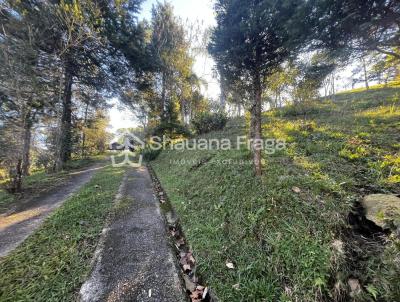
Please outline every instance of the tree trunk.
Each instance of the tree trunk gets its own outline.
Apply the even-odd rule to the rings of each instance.
[[[332,88],[332,93],[333,101],[336,101],[336,94],[335,79],[335,74],[332,74],[332,84],[331,82]]]
[[[255,99],[252,108],[251,117],[252,115],[251,125],[253,129],[251,135],[252,141],[253,161],[255,174],[258,176],[262,176],[261,153],[261,148],[260,144],[262,135],[261,130],[261,102],[262,96],[261,81],[259,72],[256,72],[254,80],[254,95]]]
[[[60,135],[59,149],[56,161],[56,172],[62,169],[65,162],[67,162],[71,157],[72,150],[71,146],[72,140],[72,91],[73,77],[72,72],[68,64],[65,69],[64,84],[63,96],[62,103],[62,111]]]
[[[185,125],[187,124],[186,119],[185,106],[185,102],[182,98],[180,106],[181,114],[182,123]]]
[[[61,127],[62,131],[61,150],[62,150],[61,154],[62,162],[64,163],[70,159],[72,150],[71,145],[72,132],[71,134],[72,126],[72,88],[73,78],[71,73],[67,72],[66,75],[66,80],[64,92],[63,106],[62,121]]]
[[[400,58],[400,54],[397,53],[393,51],[390,51],[384,50],[379,47],[376,47],[371,50],[375,50],[379,52],[387,55],[392,56],[399,60]]]
[[[189,106],[188,111],[189,109],[188,116],[188,124],[190,124],[192,120],[193,113],[193,109],[192,106]]]
[[[225,112],[226,102],[225,88],[221,80],[220,87],[220,105],[222,112]]]
[[[25,118],[23,133],[23,139],[22,160],[22,174],[23,176],[27,176],[29,175],[30,163],[30,155],[31,137],[32,123],[28,116],[27,118]]]
[[[326,82],[324,84],[324,92],[326,98],[328,94],[329,85],[328,87],[328,84],[329,82],[326,80]]]
[[[87,120],[88,113],[89,103],[87,103],[86,106],[85,110],[84,119],[82,130],[82,138],[81,153],[81,157],[84,158],[85,156],[85,144],[86,138],[85,131]]]
[[[255,137],[255,108],[254,110],[255,103],[254,103],[250,110],[250,127],[249,137],[252,141]]]
[[[10,171],[11,185],[9,189],[11,193],[17,193],[21,192],[22,186],[22,160],[20,159],[18,159],[15,169]]]
[[[168,118],[167,119],[168,112],[167,114],[168,108],[168,106],[166,98],[166,74],[164,71],[162,74],[162,90],[161,94],[162,102],[162,112],[161,117],[162,121],[166,121]]]
[[[369,88],[368,77],[366,65],[365,60],[363,57],[362,60],[364,75],[365,84],[367,91]]]

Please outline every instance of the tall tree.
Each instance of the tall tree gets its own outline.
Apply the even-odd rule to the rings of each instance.
[[[253,0],[249,1],[229,0],[218,0],[215,7],[217,15],[217,26],[214,30],[209,48],[216,61],[220,73],[229,83],[242,82],[246,90],[252,95],[253,101],[250,108],[251,116],[251,127],[250,131],[252,142],[252,146],[255,175],[262,175],[260,142],[262,137],[261,129],[262,93],[265,87],[264,79],[268,76],[301,45],[304,34],[308,32],[307,23],[307,2],[299,1]]]
[[[51,106],[49,102],[49,85],[51,81],[46,74],[52,69],[48,67],[46,57],[36,45],[42,38],[42,32],[37,31],[30,23],[27,17],[9,3],[4,3],[0,12],[2,28],[0,35],[0,62],[2,69],[0,76],[1,81],[0,90],[0,119],[4,124],[6,129],[13,131],[15,144],[10,144],[2,148],[13,148],[7,155],[11,155],[8,162],[12,186],[11,191],[20,191],[22,183],[22,177],[29,174],[30,162],[30,153],[32,130],[34,125]]]
[[[10,170],[18,181],[14,182],[19,190],[23,175],[29,172],[31,131],[34,125],[40,122],[48,127],[48,140],[52,145],[48,150],[53,150],[55,155],[54,168],[59,171],[70,157],[75,145],[80,143],[75,137],[79,104],[86,103],[81,91],[87,94],[100,94],[104,96],[94,99],[89,106],[94,110],[101,107],[105,99],[119,89],[120,76],[135,59],[146,61],[146,56],[141,55],[143,50],[143,32],[137,24],[136,17],[141,0],[110,1],[68,0],[53,1],[33,0],[16,1],[6,0],[1,2],[0,11],[1,30],[0,35],[0,59],[2,67],[0,74],[1,81],[0,90],[0,122],[8,134],[14,131],[17,149],[8,153],[13,158]],[[58,120],[58,130],[55,131],[55,120]]]
[[[55,163],[55,169],[60,170],[65,162],[71,158],[72,148],[72,123],[73,89],[75,84],[85,85],[91,87],[101,90],[106,84],[104,71],[102,63],[105,61],[105,49],[102,38],[98,31],[98,27],[101,22],[101,12],[96,2],[90,1],[78,1],[74,0],[70,2],[61,1],[57,6],[50,7],[58,21],[54,27],[58,38],[56,47],[52,51],[56,53],[62,63],[63,76],[62,81],[63,85],[62,98],[62,108],[60,124],[59,141],[59,146]]]
[[[193,72],[193,59],[191,55],[190,35],[185,29],[181,20],[174,15],[173,8],[169,2],[158,3],[153,8],[151,23],[143,22],[141,26],[145,33],[144,41],[147,45],[144,52],[149,56],[146,63],[142,65],[140,76],[130,85],[126,86],[121,97],[122,101],[132,109],[144,124],[145,129],[152,128],[153,134],[162,136],[166,134],[170,136],[183,135],[188,132],[184,126],[191,114],[191,108],[198,100],[199,88],[201,81]]]
[[[176,107],[174,100],[176,97],[177,85],[180,80],[184,80],[190,76],[191,71],[192,61],[188,54],[188,45],[185,39],[185,32],[182,25],[174,15],[172,5],[167,2],[163,4],[159,3],[153,8],[152,15],[152,35],[151,46],[153,57],[156,63],[158,74],[161,84],[161,122],[172,123],[176,122],[174,119]]]

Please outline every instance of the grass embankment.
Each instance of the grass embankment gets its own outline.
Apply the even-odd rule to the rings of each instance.
[[[42,169],[32,171],[31,175],[24,178],[22,192],[17,194],[12,194],[7,191],[7,179],[0,180],[0,213],[7,209],[8,207],[26,197],[33,197],[50,190],[64,183],[68,177],[68,173],[73,170],[84,168],[99,161],[104,160],[105,156],[103,155],[81,159],[71,160],[65,166],[63,171],[55,173],[49,173]]]
[[[264,155],[264,176],[258,180],[253,176],[250,151],[244,150],[220,151],[163,151],[152,164],[180,217],[184,231],[198,262],[197,272],[203,277],[206,284],[212,287],[221,301],[316,301],[327,300],[350,301],[348,278],[358,279],[361,284],[361,292],[354,297],[355,301],[393,301],[400,301],[399,263],[399,242],[394,239],[385,248],[352,233],[347,222],[347,217],[354,203],[370,192],[400,193],[400,106],[399,101],[400,89],[391,88],[370,91],[343,93],[336,97],[336,102],[329,100],[308,103],[266,113],[263,128],[264,137],[286,139],[287,148],[272,155]],[[206,138],[232,138],[246,133],[245,125],[236,122],[230,123],[224,131],[207,134]],[[226,268],[227,261],[234,263],[235,269]],[[363,242],[353,242],[354,238]]]
[[[90,270],[90,263],[103,226],[107,216],[113,206],[112,202],[117,192],[125,170],[107,167],[95,174],[90,182],[86,185],[45,221],[43,225],[20,246],[9,255],[0,261],[0,301],[75,301],[80,286]]]

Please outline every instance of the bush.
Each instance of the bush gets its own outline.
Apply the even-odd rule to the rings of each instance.
[[[33,165],[36,170],[40,170],[43,169],[47,171],[51,170],[51,169],[54,165],[54,156],[51,151],[47,150],[40,149],[37,154],[34,160]]]
[[[155,160],[158,157],[162,150],[160,149],[155,150],[147,147],[148,148],[143,149],[142,156],[143,154],[143,159],[147,162]]]
[[[301,102],[294,104],[288,105],[281,108],[274,109],[269,113],[273,116],[282,117],[295,117],[313,115],[330,114],[335,112],[335,103],[331,101],[325,100],[324,101],[318,100],[313,100],[311,101],[307,101]]]
[[[181,137],[189,137],[191,134],[188,128],[185,126],[179,123],[175,122],[163,122],[153,129],[152,134],[156,136],[161,137],[165,134],[168,138],[173,139]]]
[[[197,134],[202,134],[207,133],[212,131],[221,130],[224,128],[227,122],[227,117],[225,114],[221,113],[213,113],[205,112],[197,116],[193,119],[192,124]]]

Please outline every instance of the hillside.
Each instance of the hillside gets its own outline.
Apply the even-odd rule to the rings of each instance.
[[[285,139],[287,148],[272,155],[264,155],[263,176],[259,181],[253,175],[250,152],[246,149],[223,151],[163,151],[157,159],[151,163],[179,216],[186,236],[197,260],[197,272],[205,284],[211,287],[221,301],[350,301],[350,294],[357,301],[400,301],[400,250],[399,239],[365,224],[365,220],[359,214],[359,203],[365,195],[372,193],[400,193],[400,86],[394,85],[388,88],[376,87],[368,91],[358,90],[339,94],[335,97],[267,112],[264,116],[263,133],[265,138]],[[203,138],[232,138],[247,133],[245,120],[236,119],[230,121],[223,131],[206,134]],[[226,262],[234,263],[234,269],[227,268]]]

